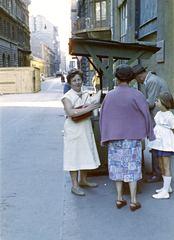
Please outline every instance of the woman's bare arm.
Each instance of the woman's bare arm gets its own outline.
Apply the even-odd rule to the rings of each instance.
[[[99,103],[93,102],[86,107],[84,108],[78,109],[74,109],[72,105],[70,100],[68,98],[64,98],[62,101],[62,102],[64,106],[64,108],[67,113],[69,117],[76,117],[82,115],[95,109],[99,107]]]

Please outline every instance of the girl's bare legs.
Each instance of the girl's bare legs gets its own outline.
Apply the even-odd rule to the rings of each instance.
[[[117,200],[122,200],[120,201],[124,200],[123,197],[123,181],[115,181],[117,193]]]
[[[159,166],[161,170],[162,175],[164,176],[165,171],[164,173],[163,159],[162,156],[158,156],[158,160]]]
[[[135,182],[129,182],[130,193],[131,197],[131,201],[132,203],[136,203],[137,202],[136,199],[137,185],[137,181]]]
[[[169,156],[163,156],[163,162],[164,172],[164,176],[170,177],[171,175],[171,157]]]
[[[72,181],[72,187],[75,189],[79,187],[78,180],[78,171],[70,171],[70,173]]]
[[[164,183],[163,182],[163,187],[161,189],[157,189],[156,192],[157,194],[152,195],[152,197],[158,199],[165,198],[169,198],[169,192],[173,192],[172,191],[171,185],[170,187],[172,177],[171,176],[171,157],[169,156],[162,156],[158,158],[160,159],[160,161],[162,160],[163,161],[159,163],[161,163],[163,170],[161,169],[162,171]]]

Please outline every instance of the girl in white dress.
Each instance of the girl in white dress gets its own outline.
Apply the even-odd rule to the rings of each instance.
[[[82,91],[81,87],[83,79],[83,72],[79,70],[74,68],[69,71],[67,77],[67,82],[71,85],[71,89],[65,94],[63,96],[61,100],[64,106],[65,111],[67,117],[64,126],[64,162],[63,166],[65,171],[70,171],[72,181],[72,185],[71,192],[75,194],[80,196],[84,196],[85,194],[80,187],[97,187],[97,183],[89,182],[87,179],[87,174],[89,169],[95,169],[99,167],[100,163],[93,132],[92,127],[91,120],[87,117],[77,122],[73,121],[73,117],[78,117],[91,111],[99,107],[99,102],[91,102],[90,96],[88,92]],[[80,170],[80,182],[78,182],[78,170]],[[83,108],[79,109],[74,109],[80,106],[83,105]]]
[[[157,151],[158,156],[159,166],[160,166],[163,178],[163,187],[160,189],[156,189],[156,194],[152,195],[153,198],[158,199],[165,198],[169,198],[169,193],[173,192],[170,184],[171,184],[172,175],[171,177],[171,168],[170,166],[171,162],[171,158],[174,154],[174,116],[171,111],[168,110],[172,108],[173,108],[173,98],[171,98],[167,92],[162,92],[156,100],[155,105],[160,110],[156,115],[154,119],[156,123],[156,125],[154,128],[154,132],[156,136],[156,140],[149,142],[148,145],[152,150],[153,151]]]

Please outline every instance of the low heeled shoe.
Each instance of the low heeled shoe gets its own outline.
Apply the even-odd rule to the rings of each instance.
[[[168,199],[170,196],[168,192],[163,190],[162,191],[156,194],[152,195],[153,198],[158,199]]]
[[[132,211],[134,211],[140,208],[141,208],[141,204],[139,202],[135,203],[131,202],[130,205],[131,212]]]
[[[91,188],[99,186],[97,185],[99,184],[92,182],[88,182],[84,183],[80,181],[79,184],[79,186],[84,187],[91,187]]]
[[[171,185],[168,190],[168,193],[172,193],[173,189],[172,191]],[[162,187],[161,189],[157,189],[156,192],[157,193],[161,192],[163,189]]]
[[[116,200],[115,202],[118,209],[120,209],[124,206],[128,204],[127,203],[126,200]]]
[[[81,196],[85,196],[85,193],[79,188],[81,187],[75,188],[72,187],[71,189],[72,190],[70,191],[76,195]]]

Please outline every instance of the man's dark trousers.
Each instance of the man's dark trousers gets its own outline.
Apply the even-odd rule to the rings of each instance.
[[[158,158],[157,151],[152,151],[152,167],[153,175],[160,176],[162,175],[160,168],[159,169]]]

